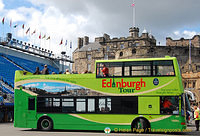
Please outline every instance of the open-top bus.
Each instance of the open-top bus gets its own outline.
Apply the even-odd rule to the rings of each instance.
[[[112,60],[100,60],[96,61],[96,68],[95,73],[81,74],[67,74],[45,75],[35,75],[21,71],[16,71],[15,78],[15,86],[14,127],[30,128],[37,128],[43,130],[59,129],[78,130],[98,130],[108,132],[112,131],[117,132],[157,132],[161,131],[168,132],[178,132],[186,130],[185,115],[185,101],[184,90],[182,84],[181,75],[176,57],[166,57],[164,58],[152,58],[134,59]],[[109,71],[108,75],[105,77],[102,72],[103,64],[107,67]]]

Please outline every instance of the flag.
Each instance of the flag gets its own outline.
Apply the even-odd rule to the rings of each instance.
[[[66,39],[65,46],[67,46],[67,41]]]
[[[19,25],[17,24],[13,26],[15,28]]]
[[[2,22],[3,26],[4,25],[5,17],[3,17]]]
[[[36,31],[35,29],[32,33],[32,35],[36,33]]]
[[[12,20],[10,20],[10,27],[12,27]]]
[[[62,38],[59,45],[62,45],[63,44],[63,40]]]
[[[26,32],[27,35],[30,30],[30,27],[29,27]]]
[[[72,42],[70,42],[70,50],[72,47]]]
[[[41,34],[40,32],[39,39],[41,39]]]
[[[22,29],[24,29],[24,23],[22,26]]]
[[[45,40],[49,40],[50,39],[50,35],[49,37]]]
[[[46,33],[42,38],[42,39],[46,38]]]
[[[136,5],[134,3],[130,5],[133,7]]]

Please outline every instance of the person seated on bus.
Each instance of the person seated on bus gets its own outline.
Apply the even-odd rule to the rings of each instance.
[[[44,68],[41,73],[44,75],[50,74],[49,73],[49,68],[48,70],[47,65],[44,65]]]
[[[103,77],[108,77],[109,75],[109,69],[105,66],[107,65],[103,64],[103,67],[101,71],[102,71],[103,75]]]
[[[70,74],[69,69],[66,69],[65,74]]]
[[[164,112],[167,113],[172,113],[172,106],[173,106],[170,100],[166,97],[165,98],[163,104],[162,104]]]
[[[36,66],[36,71],[32,74],[37,75],[41,74],[41,72],[40,71],[38,66],[37,68]]]

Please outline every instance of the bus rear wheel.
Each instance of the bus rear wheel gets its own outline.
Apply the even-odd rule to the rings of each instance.
[[[150,131],[150,122],[149,124],[148,120],[142,118],[138,118],[136,119],[132,122],[131,127],[132,132],[134,132],[145,133]]]
[[[48,131],[53,129],[53,122],[50,118],[46,117],[42,118],[38,121],[38,129],[45,131]]]

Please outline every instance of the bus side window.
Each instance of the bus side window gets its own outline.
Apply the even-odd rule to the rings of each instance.
[[[105,112],[110,112],[111,110],[111,98],[100,98],[99,101],[99,111],[104,113]]]
[[[166,96],[162,96],[160,99],[160,107],[161,105],[160,112],[162,114],[179,114],[179,110],[178,105],[179,100],[178,97],[174,96],[170,97]]]
[[[28,110],[35,110],[35,98],[28,98]]]

